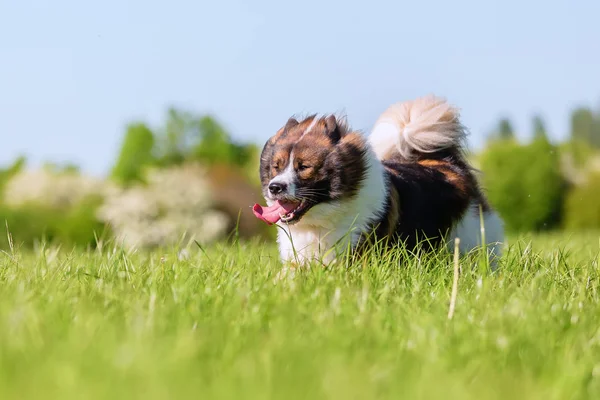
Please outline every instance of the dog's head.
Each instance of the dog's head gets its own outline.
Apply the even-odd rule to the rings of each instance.
[[[355,195],[365,175],[365,157],[367,146],[363,137],[358,133],[349,131],[348,127],[334,116],[322,117],[311,116],[301,121],[292,118],[272,137],[268,140],[263,149],[260,162],[260,175],[263,193],[269,207],[254,206],[255,215],[269,223],[275,223],[281,220],[288,224],[298,223],[305,215],[318,214],[319,205],[332,203]]]

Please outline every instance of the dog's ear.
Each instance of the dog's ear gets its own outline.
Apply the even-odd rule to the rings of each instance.
[[[337,144],[341,138],[343,134],[343,130],[334,115],[331,115],[325,118],[325,133],[330,139],[334,144]]]
[[[298,125],[299,123],[294,117],[290,118],[289,119],[284,127],[284,131],[287,131],[292,128]]]
[[[268,143],[272,145],[273,144],[291,129],[299,124],[299,123],[296,119],[292,117],[287,122],[282,128],[278,130],[276,134],[269,139]]]

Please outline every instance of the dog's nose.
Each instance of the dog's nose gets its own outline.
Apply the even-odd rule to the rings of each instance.
[[[287,189],[287,185],[286,184],[274,182],[269,185],[269,190],[271,194],[276,195],[280,193],[285,191]]]

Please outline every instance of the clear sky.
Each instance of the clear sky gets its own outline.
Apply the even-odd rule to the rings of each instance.
[[[93,2],[77,0],[0,0],[0,164],[6,164],[20,154],[26,154],[34,164],[43,160],[75,162],[93,174],[104,174],[113,163],[126,123],[139,119],[156,126],[163,121],[168,105],[215,114],[237,139],[264,142],[292,113],[345,111],[354,128],[368,130],[380,112],[393,102],[429,93],[442,95],[463,109],[464,123],[471,128],[471,144],[477,147],[502,115],[510,117],[522,137],[529,135],[531,114],[541,113],[554,139],[566,135],[570,110],[577,105],[600,106],[600,0],[513,0],[347,1],[166,0],[106,0]]]

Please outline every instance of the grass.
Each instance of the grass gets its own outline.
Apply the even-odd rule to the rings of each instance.
[[[179,257],[176,250],[129,254],[113,249],[68,252],[45,247],[32,251],[11,250],[0,254],[0,399],[103,399],[227,398],[234,399],[589,399],[600,398],[600,243],[598,234],[552,234],[514,239],[496,274],[487,273],[473,260],[462,259],[454,316],[447,319],[454,270],[451,255],[413,258],[401,265],[386,259],[373,258],[347,268],[313,269],[299,273],[293,280],[274,283],[274,277],[280,268],[274,247],[247,243],[205,249],[189,248],[189,257]]]

